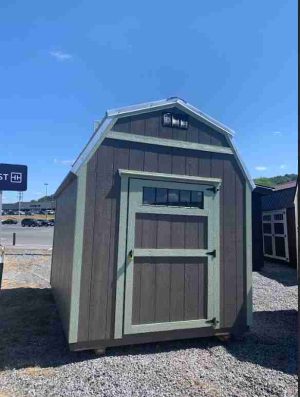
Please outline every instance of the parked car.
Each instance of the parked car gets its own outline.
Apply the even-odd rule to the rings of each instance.
[[[15,219],[5,219],[7,220],[2,220],[2,224],[7,224],[9,225],[16,224],[19,222]]]
[[[43,225],[41,223],[40,220],[29,218],[24,218],[21,222],[22,227],[28,226],[29,227],[39,227]]]
[[[49,219],[49,226],[54,226],[55,221],[53,220],[55,219],[51,219],[50,221]]]
[[[45,219],[37,219],[37,222],[38,220],[41,224],[41,226],[50,226],[50,221]]]

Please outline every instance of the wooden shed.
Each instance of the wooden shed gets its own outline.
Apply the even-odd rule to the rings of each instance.
[[[297,268],[297,250],[296,227],[295,204],[296,181],[292,181],[290,182],[276,186],[270,194],[266,195],[261,198],[262,221],[263,245],[263,253],[265,258],[285,263]]]
[[[108,111],[56,193],[56,216],[51,277],[51,283],[69,345],[71,350],[100,349],[113,346],[167,340],[243,333],[251,323],[252,309],[252,288],[251,195],[254,184],[248,175],[233,143],[233,131],[179,98],[173,98]]]
[[[252,255],[253,271],[259,271],[264,266],[264,262],[263,241],[262,218],[262,197],[271,193],[274,189],[270,187],[260,185],[256,185],[254,190],[252,192]]]

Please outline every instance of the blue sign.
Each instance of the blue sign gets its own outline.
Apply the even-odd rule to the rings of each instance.
[[[27,191],[27,166],[23,165],[19,165],[7,164],[0,163],[0,191]]]

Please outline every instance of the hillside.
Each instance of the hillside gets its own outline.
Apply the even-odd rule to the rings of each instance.
[[[255,178],[254,180],[255,184],[259,184],[260,185],[273,187],[277,185],[285,183],[290,181],[294,181],[297,180],[297,174],[286,174],[282,176],[267,177],[263,177]]]

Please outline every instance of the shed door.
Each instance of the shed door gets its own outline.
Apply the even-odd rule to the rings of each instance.
[[[219,220],[215,188],[205,185],[135,179],[130,179],[129,184],[127,231],[127,250],[124,315],[124,333],[129,334],[213,326],[218,327],[219,321],[219,266],[219,255],[217,251],[219,234],[218,228]]]
[[[289,261],[288,242],[287,230],[286,209],[273,211],[263,212],[262,218],[263,234],[263,239],[264,255],[271,258]]]

